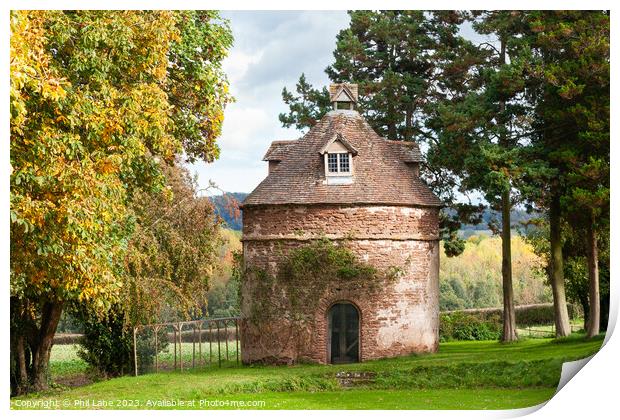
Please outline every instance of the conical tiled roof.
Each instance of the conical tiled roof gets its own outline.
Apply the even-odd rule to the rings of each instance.
[[[382,204],[438,207],[442,205],[440,201],[423,182],[408,163],[417,163],[423,160],[416,143],[385,140],[376,134],[360,114],[355,111],[340,110],[329,112],[304,136],[300,140],[273,142],[264,159],[280,161],[262,182],[244,199],[243,206],[289,204]],[[339,134],[358,152],[353,159],[353,182],[346,185],[328,185],[325,181],[325,168],[323,158],[320,152],[327,142]]]

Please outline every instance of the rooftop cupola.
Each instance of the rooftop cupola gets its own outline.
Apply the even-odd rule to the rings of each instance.
[[[334,110],[354,110],[358,99],[358,88],[357,84],[340,83],[342,84],[331,84],[329,89],[331,102]]]

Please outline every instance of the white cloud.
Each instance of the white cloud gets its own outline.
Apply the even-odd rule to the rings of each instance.
[[[253,53],[248,53],[238,50],[233,49],[229,55],[225,60],[223,64],[223,69],[226,73],[234,95],[236,86],[243,78],[246,74],[249,68],[259,62],[263,54],[264,50],[259,50]]]
[[[267,175],[267,163],[260,161],[271,141],[281,139],[295,139],[301,135],[296,130],[282,128],[277,115],[288,110],[281,100],[282,87],[293,88],[301,73],[305,73],[309,81],[317,85],[323,85],[329,82],[324,70],[333,60],[332,56],[338,31],[348,26],[349,18],[345,11],[243,11],[239,12],[226,12],[222,15],[230,20],[235,40],[234,45],[223,65],[231,85],[231,92],[237,101],[226,108],[222,136],[218,140],[221,150],[220,159],[212,164],[198,163],[189,166],[190,170],[198,174],[200,187],[205,188],[211,179],[224,190],[234,192],[250,192]]]
[[[233,103],[225,112],[225,117],[222,134],[218,141],[222,151],[230,151],[241,152],[256,145],[257,141],[256,137],[263,133],[267,133],[272,129],[271,116],[268,115],[266,110],[258,108],[244,107]],[[258,141],[262,146],[267,140]]]
[[[249,192],[259,184],[264,179],[267,174],[267,168],[264,162],[259,159],[254,161],[239,159],[232,157],[227,158],[223,158],[211,164],[201,164],[189,165],[190,171],[198,175],[199,188],[203,188],[209,185],[209,181],[213,181],[221,190],[232,192]],[[220,192],[216,190],[210,190],[207,195],[218,195]]]

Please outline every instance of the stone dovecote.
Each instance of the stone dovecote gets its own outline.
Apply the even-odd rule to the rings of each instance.
[[[243,202],[243,253],[246,266],[259,267],[275,275],[280,258],[289,250],[319,238],[343,241],[361,259],[381,269],[397,266],[404,270],[396,281],[385,283],[379,293],[347,290],[335,282],[321,295],[318,307],[309,309],[314,317],[307,332],[292,340],[284,325],[262,326],[243,321],[241,329],[243,362],[261,362],[288,363],[305,360],[323,363],[350,362],[436,350],[438,345],[439,310],[438,304],[439,238],[438,215],[441,203],[420,178],[418,169],[422,156],[416,143],[386,140],[377,135],[353,106],[357,100],[357,86],[342,84],[329,87],[333,102],[352,102],[350,109],[337,106],[327,114],[299,140],[273,142],[264,158],[270,165],[269,174]],[[252,303],[252,284],[242,284],[242,311]],[[282,332],[265,341],[262,335],[266,330]],[[331,178],[345,181],[328,182]]]

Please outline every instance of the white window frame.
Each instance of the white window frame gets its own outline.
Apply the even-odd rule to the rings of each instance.
[[[349,152],[336,151],[330,152],[325,153],[324,164],[325,162],[325,171],[326,175],[330,177],[335,176],[339,176],[350,177],[352,174],[352,154]],[[334,153],[337,157],[337,172],[333,172],[329,170],[329,155],[333,155]],[[341,155],[347,155],[348,157],[349,170],[347,172],[341,171]]]
[[[321,151],[324,161],[324,170],[325,178],[323,182],[328,185],[348,185],[353,182],[354,166],[353,156],[356,152],[342,139],[344,141],[339,140],[340,136],[338,133]],[[337,171],[331,173],[329,166],[329,156],[335,154],[336,156],[336,163]],[[341,171],[343,158],[342,158],[345,154],[348,158],[349,167],[347,172]]]

